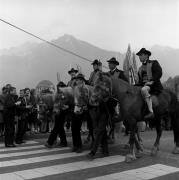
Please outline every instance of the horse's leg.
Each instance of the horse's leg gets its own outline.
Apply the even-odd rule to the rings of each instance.
[[[130,162],[136,159],[135,152],[135,148],[134,150],[135,146],[135,130],[131,130],[133,131],[130,131],[130,137],[129,142],[130,146],[129,150],[129,154],[126,155],[126,159],[125,160],[126,162]]]
[[[113,144],[115,139],[114,136],[114,125],[112,124],[108,127],[110,128],[108,136],[108,143]]]
[[[157,136],[153,147],[151,151],[151,155],[153,156],[158,154],[157,153],[159,150],[160,139],[162,134],[161,119],[159,116],[157,119],[157,116],[155,120],[156,122],[156,128]]]
[[[135,135],[135,145],[137,150],[136,153],[136,157],[138,158],[142,157],[143,147],[140,141],[141,141],[140,137],[139,136],[139,131],[137,131]]]
[[[175,112],[174,112],[170,114],[171,118],[171,122],[174,136],[174,139],[175,147],[172,152],[174,154],[179,154],[179,103],[177,103],[176,107],[174,108],[176,108]]]
[[[136,137],[139,143],[139,147],[140,146],[139,148],[142,152],[144,150],[142,138],[141,139],[140,132],[138,130],[136,134],[137,137]]]

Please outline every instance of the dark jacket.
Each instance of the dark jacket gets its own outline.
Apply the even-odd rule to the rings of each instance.
[[[108,72],[110,76],[115,78],[119,78],[127,82],[128,82],[128,80],[126,76],[124,75],[124,71],[120,70],[116,68],[114,71],[110,71]]]
[[[23,97],[19,97],[17,101],[20,101],[22,103],[16,107],[16,110],[17,116],[21,117],[22,119],[25,118],[28,112],[28,110],[26,108],[26,103],[24,98]]]
[[[162,92],[160,91],[164,88],[163,87],[161,83],[160,79],[162,76],[162,69],[160,65],[157,60],[150,60],[146,63],[148,64],[148,77],[149,77],[148,81],[153,81],[154,83],[150,86],[151,88],[151,92],[153,93],[157,93]],[[144,86],[143,81],[142,72],[141,74],[140,70],[142,66],[139,69],[138,76],[139,74],[139,85]]]
[[[97,69],[98,70],[94,70],[96,71],[91,72],[88,83],[89,85],[94,86],[94,83],[95,81],[98,77],[99,72],[101,72],[101,71]]]
[[[16,100],[15,102],[15,96],[10,94],[9,94],[5,96],[4,105],[4,114],[7,118],[8,115],[8,117],[12,117],[15,116],[16,105],[15,104]]]
[[[67,84],[68,88],[69,86],[72,87],[76,86],[76,81],[75,77],[71,79]]]

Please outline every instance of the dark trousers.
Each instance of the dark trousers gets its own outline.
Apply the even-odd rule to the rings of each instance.
[[[108,123],[108,116],[105,110],[105,108],[101,109],[102,108],[97,108],[93,110],[93,116],[92,121],[93,119],[94,135],[95,137],[91,151],[94,155],[96,153],[99,146],[101,144],[103,154],[104,153],[108,153],[108,147],[107,138],[107,134],[106,127]]]
[[[15,127],[15,125],[14,116],[9,114],[10,115],[6,114],[8,115],[5,115],[4,119],[5,131],[5,145],[9,145],[14,143]]]
[[[61,144],[66,145],[67,145],[66,134],[64,129],[65,117],[67,115],[68,111],[63,111],[61,112],[57,115],[55,115],[55,122],[53,130],[51,132],[47,142],[48,142],[49,145],[53,145],[57,138],[57,136],[59,136],[61,141]]]
[[[72,133],[73,147],[77,148],[81,148],[82,147],[81,132],[80,133],[81,129],[81,128],[84,116],[83,114],[77,115],[78,114],[73,114],[72,122],[71,127]]]
[[[87,110],[84,114],[84,118],[87,122],[87,127],[89,131],[89,133],[87,138],[89,141],[91,137],[92,141],[94,141],[93,126],[92,118],[91,117],[91,113],[89,113],[93,110],[92,109],[91,107],[88,112]]]
[[[16,142],[20,142],[23,141],[23,138],[27,129],[27,121],[24,117],[24,119],[19,119],[18,121],[18,125],[16,137]]]

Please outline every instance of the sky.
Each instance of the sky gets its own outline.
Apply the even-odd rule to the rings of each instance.
[[[70,34],[79,39],[86,41],[104,49],[125,52],[129,43],[134,50],[140,49],[142,47],[149,47],[156,44],[173,47],[174,48],[179,48],[179,0],[0,0],[0,18],[9,22],[41,37],[47,40],[57,39],[59,37],[65,34]],[[0,49],[8,48],[18,46],[26,42],[39,42],[39,41],[1,22],[0,23]]]

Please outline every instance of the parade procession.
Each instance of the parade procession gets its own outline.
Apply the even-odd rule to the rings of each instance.
[[[131,0],[127,2],[114,0],[114,2],[100,1],[82,2],[82,0],[54,2],[47,0],[43,2],[24,2],[7,0],[7,4],[0,2],[5,8],[0,8],[0,22],[2,42],[0,46],[0,155],[0,180],[22,180],[26,179],[41,180],[147,180],[158,180],[179,179],[179,87],[178,62],[179,54],[177,40],[177,31],[167,26],[175,27],[174,15],[179,3],[159,0],[157,1],[137,0],[136,4]],[[59,37],[59,33],[64,32],[73,33],[82,39],[86,39],[89,43],[67,34]],[[14,19],[8,18],[8,12],[14,14]],[[27,12],[32,12],[31,16],[27,16]],[[30,24],[32,28],[25,28]],[[155,29],[157,24],[160,30]],[[165,17],[165,23],[161,20]],[[162,45],[152,45],[158,43]],[[118,47],[122,49],[118,52]]]

